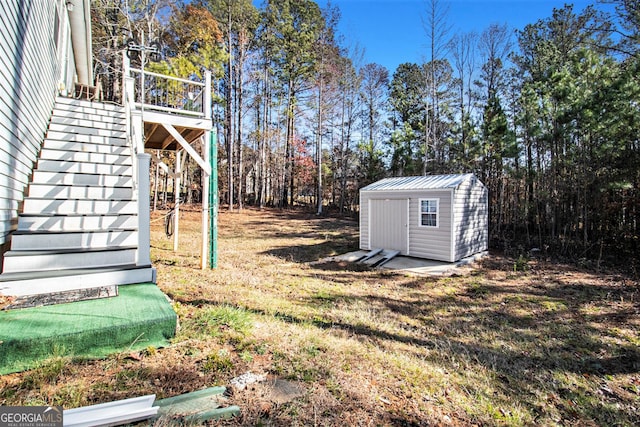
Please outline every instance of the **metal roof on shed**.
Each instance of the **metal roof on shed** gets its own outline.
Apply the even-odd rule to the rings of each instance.
[[[457,174],[439,175],[386,178],[371,184],[361,189],[361,191],[378,191],[401,190],[443,189],[455,188],[465,181],[473,178],[475,174]]]

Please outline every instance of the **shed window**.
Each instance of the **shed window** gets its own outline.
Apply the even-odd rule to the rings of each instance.
[[[420,225],[427,227],[438,227],[438,199],[420,199]]]

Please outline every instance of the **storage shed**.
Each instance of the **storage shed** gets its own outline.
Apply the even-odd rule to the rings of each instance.
[[[453,262],[488,249],[488,192],[483,183],[472,174],[456,174],[454,175],[441,175],[386,178],[360,189],[360,249],[371,250],[379,248],[399,251],[403,255],[449,262]]]

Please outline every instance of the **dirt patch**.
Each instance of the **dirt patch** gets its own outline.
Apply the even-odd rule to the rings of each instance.
[[[322,270],[335,271],[342,271],[359,272],[370,271],[373,269],[371,267],[365,264],[346,261],[334,260],[328,260],[311,263],[314,268]]]
[[[246,388],[240,389],[231,388],[231,395],[238,400],[257,400],[266,403],[277,405],[288,403],[305,395],[306,391],[306,387],[301,383],[297,381],[291,381],[275,377],[271,377],[264,380],[248,385]]]

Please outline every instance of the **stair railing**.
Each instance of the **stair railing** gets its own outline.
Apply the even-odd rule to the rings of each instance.
[[[130,73],[134,76],[136,100],[135,106],[142,109],[201,118],[205,117],[204,99],[205,89],[205,83],[151,72],[146,70],[131,68]]]
[[[135,101],[135,77],[131,75],[129,60],[125,51],[123,57],[123,103],[125,111],[127,135],[132,157],[132,166],[133,198],[137,201],[138,235],[138,242],[136,254],[136,266],[150,266],[150,214],[149,203],[150,185],[149,178],[150,155],[144,152],[144,129],[142,111],[134,113]]]
[[[122,98],[125,111],[127,135],[128,142],[131,150],[132,162],[134,166],[133,174],[134,188],[134,192],[136,187],[136,166],[135,157],[137,153],[144,152],[144,143],[142,135],[139,135],[140,129],[140,125],[134,125],[132,114],[132,107],[135,103],[135,97],[134,93],[135,89],[135,83],[134,78],[129,71],[130,69],[130,64],[129,59],[125,52],[123,52],[123,84],[122,82],[123,91]]]
[[[123,103],[126,111],[128,135],[133,158],[134,170],[134,195],[138,202],[138,238],[137,265],[150,265],[149,204],[149,172],[150,156],[144,152],[145,137],[144,132],[144,116],[159,113],[199,119],[211,120],[211,71],[205,71],[204,82],[200,82],[156,73],[141,69],[131,68],[126,50],[123,54]],[[134,46],[139,49],[145,49],[144,46]],[[144,64],[144,55],[142,55],[142,64]]]

